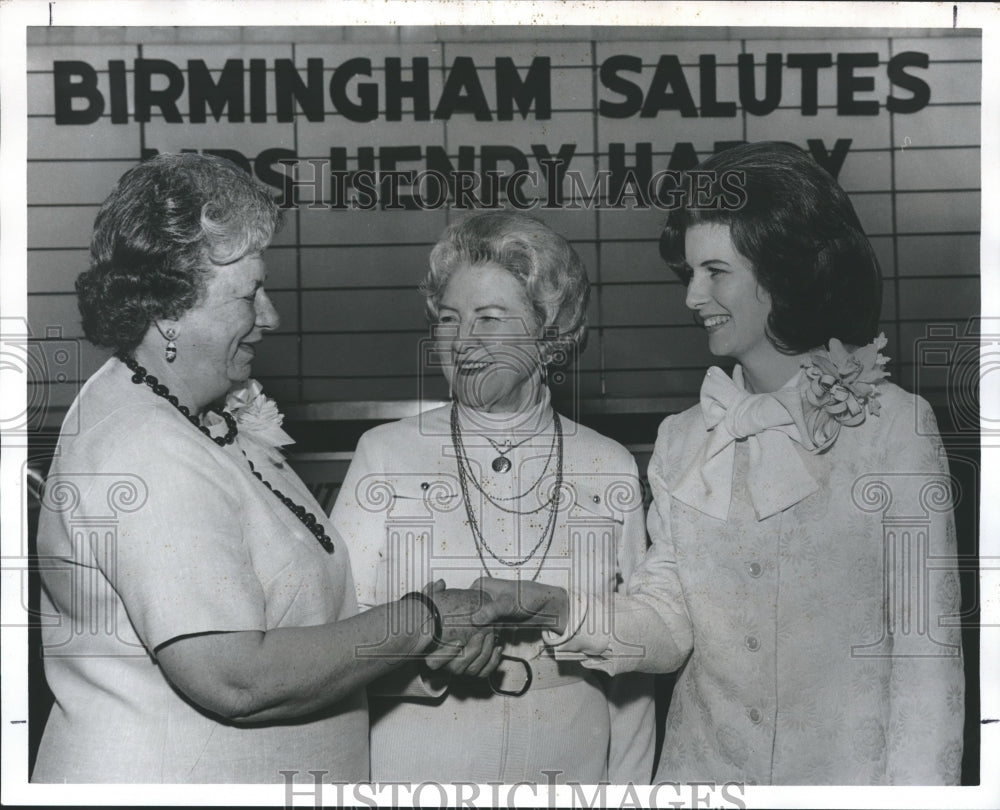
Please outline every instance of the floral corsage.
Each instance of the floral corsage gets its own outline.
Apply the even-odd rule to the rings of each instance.
[[[869,413],[875,416],[879,415],[878,384],[889,375],[883,368],[889,359],[880,353],[888,342],[882,333],[872,343],[850,352],[836,337],[829,340],[829,349],[812,353],[809,361],[802,364],[806,380],[804,398],[806,423],[818,451],[824,450],[835,441],[842,426],[852,427],[862,424]]]
[[[246,383],[230,392],[226,399],[225,408],[235,417],[240,438],[255,442],[275,464],[283,460],[279,447],[295,443],[293,439],[282,429],[283,417],[275,402],[264,394],[261,384],[254,379],[248,379]]]

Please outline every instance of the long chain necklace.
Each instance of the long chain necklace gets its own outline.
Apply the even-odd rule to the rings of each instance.
[[[134,373],[130,380],[137,385],[146,384],[153,393],[167,401],[203,433],[219,446],[226,446],[233,443],[238,433],[238,428],[235,418],[227,411],[219,407],[212,407],[208,409],[222,416],[227,426],[227,434],[221,437],[213,437],[210,432],[186,406],[180,403],[175,395],[171,394],[168,388],[152,375],[131,356],[120,356],[119,359]],[[329,553],[333,553],[335,549],[333,542],[315,516],[304,507],[274,488],[255,468],[251,460],[243,453],[253,475],[285,505],[316,538],[323,548]]]
[[[534,514],[549,506],[550,502],[544,502],[532,510],[511,509],[504,506],[503,502],[519,501],[535,491],[545,476],[551,464],[552,458],[557,455],[557,444],[561,439],[561,423],[557,426],[555,420],[559,417],[553,411],[553,437],[544,467],[535,481],[521,492],[507,497],[496,496],[488,492],[476,475],[468,459],[468,455],[462,437],[460,420],[457,415],[457,410],[453,408],[452,415],[453,423],[452,433],[456,448],[456,452],[461,454],[465,461],[466,473],[478,491],[499,509],[510,514]],[[511,447],[505,452],[509,452],[515,447]],[[522,441],[517,446],[526,442]]]
[[[550,511],[546,524],[538,541],[527,555],[519,559],[509,560],[500,556],[490,547],[482,533],[469,493],[468,480],[471,476],[478,490],[489,498],[472,475],[472,468],[464,449],[457,413],[457,406],[453,404],[451,414],[451,431],[458,464],[459,477],[463,500],[475,543],[478,556],[488,576],[492,577],[483,554],[484,548],[494,560],[507,567],[519,568],[534,558],[544,543],[545,549],[531,580],[536,580],[543,565],[552,541],[559,504],[563,469],[563,440],[561,422],[557,413],[553,410],[554,441],[557,459],[555,488],[551,497],[541,508],[548,507]],[[521,511],[504,509],[509,513],[521,515],[532,514],[541,510]]]

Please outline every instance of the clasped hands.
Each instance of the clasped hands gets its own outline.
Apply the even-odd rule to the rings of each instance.
[[[432,670],[446,669],[453,674],[487,677],[497,669],[502,660],[501,630],[508,628],[528,628],[562,631],[565,625],[568,599],[565,589],[535,582],[481,577],[469,589],[448,589],[442,579],[431,583],[423,590],[437,607],[441,618],[441,635],[426,652],[425,663]]]

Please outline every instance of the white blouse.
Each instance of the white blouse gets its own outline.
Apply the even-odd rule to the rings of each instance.
[[[43,628],[46,677],[55,699],[43,736],[33,778],[37,782],[94,782],[283,783],[282,770],[322,770],[342,782],[368,779],[368,724],[364,690],[359,690],[326,714],[279,723],[243,725],[228,723],[195,707],[172,687],[157,664],[156,649],[167,641],[189,634],[309,626],[347,618],[358,612],[347,551],[304,484],[286,464],[268,457],[242,435],[231,446],[219,447],[167,402],[131,380],[131,371],[112,358],[85,384],[64,423],[80,430],[64,430],[47,483],[38,535],[39,555],[44,558],[42,612],[59,618]],[[336,548],[330,555],[292,512],[251,474],[244,449],[267,481],[322,520]]]

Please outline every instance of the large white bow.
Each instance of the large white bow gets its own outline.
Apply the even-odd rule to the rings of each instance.
[[[797,386],[789,385],[771,394],[751,394],[739,386],[719,368],[713,366],[707,372],[701,388],[700,399],[706,426],[705,442],[671,494],[680,501],[712,517],[727,520],[731,501],[733,473],[737,440],[746,440],[749,453],[747,484],[751,501],[759,521],[792,506],[817,490],[818,486],[806,468],[795,444],[812,452],[815,448],[807,435],[805,439],[794,414],[801,418],[800,393]]]

